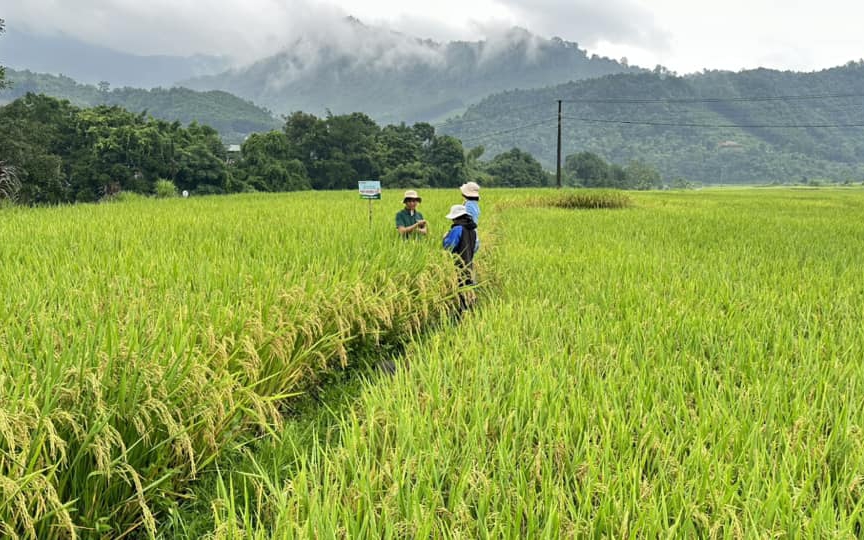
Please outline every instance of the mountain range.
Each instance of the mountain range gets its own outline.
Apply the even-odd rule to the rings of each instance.
[[[159,119],[189,124],[193,121],[211,126],[218,131],[225,143],[240,143],[251,133],[280,129],[282,123],[269,111],[229,93],[218,91],[199,92],[180,87],[144,89],[127,87],[111,89],[90,84],[82,84],[66,76],[33,73],[28,71],[9,70],[5,73],[11,87],[0,90],[0,105],[10,102],[29,93],[43,94],[67,100],[78,107],[94,107],[100,105],[119,106],[136,113],[145,112]]]
[[[492,93],[521,88],[536,88],[615,73],[636,73],[644,70],[604,57],[590,56],[575,43],[556,38],[545,39],[520,28],[512,28],[479,41],[456,41],[441,43],[367,25],[352,17],[335,21],[326,34],[311,33],[293,40],[279,53],[233,69],[228,58],[209,56],[180,57],[170,56],[137,56],[86,43],[64,35],[44,36],[10,29],[0,40],[3,64],[15,70],[66,76],[84,84],[144,88],[180,86],[198,91],[226,91],[282,115],[300,110],[321,116],[362,111],[381,123],[439,121],[464,111],[468,106]]]
[[[63,34],[45,35],[17,30],[14,26],[7,26],[6,32],[0,39],[0,57],[3,65],[13,69],[67,76],[80,82],[94,85],[104,81],[115,87],[126,86],[140,88],[169,87],[179,80],[195,76],[217,73],[226,70],[230,65],[229,59],[217,56],[199,55],[187,57],[163,55],[159,56],[146,56],[130,54],[102,46],[91,44]]]
[[[563,155],[589,151],[616,165],[638,160],[656,167],[665,178],[714,183],[817,182],[821,179],[864,181],[864,67],[861,61],[808,74],[759,68],[740,72],[705,71],[680,77],[660,67],[652,71],[588,54],[576,44],[556,38],[546,39],[517,28],[481,41],[439,43],[365,25],[355,19],[346,19],[329,34],[298,38],[281,52],[243,67],[197,77],[191,63],[181,70],[185,88],[142,90],[81,85],[69,78],[9,70],[7,74],[14,87],[0,93],[0,103],[32,90],[66,98],[79,105],[114,104],[170,120],[205,122],[219,130],[226,141],[239,142],[249,133],[280,127],[278,116],[299,110],[319,115],[364,112],[381,124],[423,121],[436,122],[439,131],[461,138],[466,148],[483,145],[488,158],[517,146],[533,154],[548,170],[555,170],[557,101],[562,100]],[[95,79],[115,84],[122,79],[111,62],[100,64],[83,56],[72,59],[64,72],[73,74],[77,61],[99,71]],[[10,35],[0,38],[4,63],[16,68],[24,56],[7,56]],[[122,57],[140,72],[152,57]],[[218,58],[209,67],[221,69]]]
[[[181,81],[181,85],[198,90],[223,90],[260,104],[282,114],[300,110],[320,115],[363,111],[381,123],[436,121],[461,112],[470,104],[492,93],[521,88],[534,88],[610,74],[644,71],[607,58],[589,55],[576,44],[556,38],[544,39],[518,27],[481,41],[440,43],[366,25],[350,17],[328,36],[310,35],[295,40],[281,52],[242,68]]]
[[[650,73],[616,75],[536,89],[492,94],[467,110],[463,116],[443,124],[439,130],[462,139],[466,147],[484,146],[487,157],[517,147],[533,154],[548,170],[556,170],[558,100],[562,100],[562,153],[592,152],[612,163],[623,165],[638,159],[656,167],[666,179],[678,178],[706,183],[746,183],[844,181],[864,182],[864,61],[809,73],[757,69],[738,72],[711,71],[679,77],[661,70]]]

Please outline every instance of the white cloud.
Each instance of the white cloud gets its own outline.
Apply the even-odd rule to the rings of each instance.
[[[557,35],[589,47],[601,40],[627,45],[640,46],[652,49],[663,49],[668,47],[669,34],[658,28],[652,11],[642,6],[635,0],[621,0],[602,2],[591,0],[497,0],[500,4],[511,11],[515,17],[534,31],[549,35]]]
[[[544,37],[559,36],[595,53],[616,58],[627,56],[631,63],[652,67],[658,63],[683,73],[706,67],[734,70],[759,66],[807,70],[833,66],[864,56],[864,33],[857,27],[864,18],[864,4],[845,0],[727,0],[718,3],[693,0],[603,0],[441,0],[417,2],[390,0],[206,0],[0,0],[0,12],[10,28],[47,33],[62,32],[90,42],[140,54],[227,54],[247,61],[276,51],[302,36],[325,41],[335,33],[337,41],[344,38],[336,21],[351,13],[365,22],[419,37],[445,41],[454,39],[473,40],[500,34],[502,28],[521,26]]]
[[[673,0],[639,0],[646,8],[650,7],[659,26],[671,35],[669,48],[631,47],[629,56],[631,61],[650,67],[658,63],[680,72],[692,72],[704,68],[737,70],[764,67],[780,69],[811,70],[835,66],[864,55],[864,36],[857,27],[864,16],[864,4],[842,0],[822,0],[818,2],[795,0],[725,0],[721,2],[708,2]],[[611,40],[598,44],[598,51],[627,52],[625,44]]]
[[[225,54],[248,60],[275,52],[301,35],[322,35],[330,31],[331,25],[345,16],[344,11],[334,6],[303,0],[210,0],[206,1],[184,0],[78,0],[73,3],[56,0],[0,0],[0,3],[12,2],[2,10],[9,26],[19,26],[30,32],[66,34],[88,42],[139,54],[176,54],[189,55],[198,53]]]

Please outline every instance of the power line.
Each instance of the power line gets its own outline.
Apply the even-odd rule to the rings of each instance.
[[[565,119],[593,123],[623,124],[630,125],[662,126],[669,127],[694,127],[717,128],[739,128],[744,129],[759,128],[784,129],[788,128],[793,129],[818,128],[857,128],[864,127],[864,123],[836,124],[707,124],[680,122],[660,122],[629,120],[617,120],[575,117],[564,116]]]
[[[603,98],[568,99],[561,100],[565,103],[596,103],[619,104],[686,103],[711,103],[736,102],[793,101],[850,98],[864,98],[864,94],[858,93],[849,93],[841,94],[832,94],[796,95],[762,96],[749,96],[722,98],[718,97],[712,98]]]
[[[724,98],[719,97],[707,98],[658,98],[654,99],[628,98],[603,98],[565,99],[559,100],[563,103],[580,104],[632,104],[697,103],[718,103],[731,102],[735,103],[785,101],[797,101],[835,99],[864,98],[864,93],[827,93],[825,94],[761,96],[744,96]],[[474,118],[451,120],[430,124],[437,129],[445,127],[456,127],[466,124],[489,121],[490,116]],[[547,105],[554,105],[555,101],[549,101],[535,102],[521,106],[508,108],[506,114]],[[839,125],[787,126],[790,127],[860,127],[857,123],[848,125]],[[696,125],[690,126],[681,124],[682,127],[775,127],[773,126],[740,126],[736,125],[722,126],[708,126]],[[628,122],[608,121],[612,123],[630,123],[641,124],[638,122]],[[584,119],[583,121],[605,122],[602,120]],[[643,123],[643,125],[667,125],[665,124]]]
[[[596,103],[619,104],[686,103],[760,102],[819,100],[831,99],[864,98],[864,94],[852,93],[763,96],[748,96],[724,98],[637,99],[615,98],[577,99],[559,100],[563,103]],[[686,122],[670,122],[604,119],[567,116],[561,116],[565,119],[589,123],[595,123],[668,127],[684,127],[726,129],[835,129],[864,127],[864,123],[837,124],[833,123],[813,124],[790,123],[786,124],[717,124]],[[507,129],[462,139],[463,144],[494,137],[549,123],[557,119],[553,117],[544,120]],[[442,127],[452,127],[477,122],[490,121],[490,117],[481,117],[444,122],[432,125],[437,128]],[[554,104],[550,101],[543,101],[506,109],[508,113]]]
[[[541,121],[516,127],[509,129],[493,132],[478,136],[461,139],[462,143],[471,142],[475,140],[480,140],[529,128],[549,123],[557,120],[557,117],[552,117]]]
[[[453,120],[448,120],[432,124],[431,125],[436,128],[457,126],[459,125],[482,121],[488,121],[489,117],[480,117],[476,118],[473,118]],[[507,113],[510,113],[543,106],[554,104],[554,101],[546,101],[542,102],[537,102],[517,107],[512,107],[507,109]]]

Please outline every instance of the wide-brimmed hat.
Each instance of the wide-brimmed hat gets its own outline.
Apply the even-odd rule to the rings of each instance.
[[[463,215],[468,215],[467,208],[463,205],[453,205],[450,210],[450,211],[445,217],[451,220]]]
[[[466,197],[474,197],[479,198],[479,194],[480,186],[475,182],[467,182],[460,187],[460,192]]]
[[[412,190],[407,190],[409,191],[405,191],[403,198],[403,203],[404,203],[409,200],[415,200],[419,202],[423,202],[421,198],[416,191]]]

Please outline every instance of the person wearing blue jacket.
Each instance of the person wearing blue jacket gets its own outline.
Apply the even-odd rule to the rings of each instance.
[[[455,261],[459,275],[459,284],[461,288],[474,284],[473,275],[473,260],[477,241],[476,230],[477,226],[464,205],[454,205],[445,217],[452,221],[451,227],[443,240],[443,248],[456,255]],[[467,302],[464,294],[460,291],[459,296],[460,311],[464,311],[467,307]]]
[[[480,195],[479,194],[480,186],[475,182],[467,182],[460,187],[460,192],[463,197],[466,210],[473,220],[475,224],[479,226],[480,209],[479,204]],[[475,252],[479,250],[480,244],[479,231],[478,233],[474,248]]]

